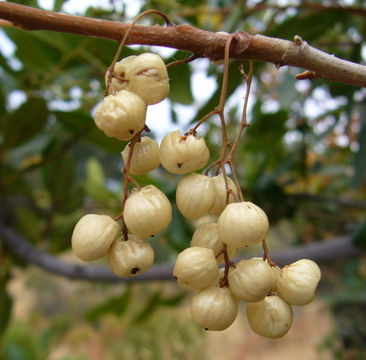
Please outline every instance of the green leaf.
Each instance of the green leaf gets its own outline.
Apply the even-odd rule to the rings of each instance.
[[[57,118],[65,127],[74,132],[83,134],[86,141],[106,150],[113,153],[119,153],[124,149],[125,143],[113,138],[106,136],[103,131],[100,130],[96,127],[92,118],[89,114],[81,111],[76,111],[72,112],[54,112]]]
[[[188,225],[186,221],[180,213],[175,204],[173,207],[173,214],[172,221],[168,229],[168,233],[169,245],[173,248],[178,252],[180,252],[186,248],[189,244],[189,240],[192,236],[192,231]]]
[[[23,206],[16,207],[16,216],[15,216],[17,228],[28,240],[35,243],[39,242],[42,238],[42,234],[44,227],[44,220],[38,217],[35,212]]]
[[[51,226],[49,237],[50,248],[49,249],[50,253],[54,254],[69,248],[71,243],[70,239],[72,235],[73,230],[78,220],[82,215],[82,206],[80,205],[79,209],[71,213],[65,214],[55,214]]]
[[[363,221],[356,229],[353,233],[351,238],[352,242],[355,246],[360,246],[358,247],[366,248],[366,217]]]
[[[277,25],[270,28],[266,35],[280,38],[293,40],[294,36],[297,35],[301,36],[305,41],[312,41],[319,38],[319,34],[325,35],[323,34],[326,32],[333,29],[337,23],[344,25],[352,18],[347,13],[338,11],[327,11],[324,11],[301,13],[288,18]]]
[[[191,104],[193,101],[193,96],[191,90],[191,73],[190,68],[188,64],[182,64],[169,68],[169,77],[174,80],[170,82],[170,86],[169,99],[173,102],[175,102],[187,105]],[[176,52],[171,60],[172,62],[176,57]]]
[[[80,203],[80,201],[83,195],[80,189],[76,187],[75,181],[76,171],[76,166],[74,157],[69,153],[67,153],[57,160],[46,165],[43,169],[43,178],[45,186],[49,190],[52,200],[53,208],[57,210],[67,212],[71,210]]]
[[[132,287],[128,286],[126,290],[122,295],[110,298],[105,302],[89,310],[86,315],[86,319],[90,322],[95,322],[103,316],[108,313],[114,314],[118,316],[122,316],[126,311],[131,301],[132,295]]]
[[[103,201],[112,200],[118,198],[120,194],[116,194],[106,188],[105,183],[105,177],[103,169],[101,165],[96,158],[91,158],[87,160],[86,171],[87,178],[84,185],[85,190],[89,196],[98,201]]]
[[[65,0],[55,0],[54,3],[53,10],[54,12],[58,12],[62,10],[61,9]]]
[[[1,126],[3,134],[3,148],[9,148],[17,146],[27,141],[39,133],[47,122],[48,112],[45,101],[39,98],[31,98],[17,109],[1,120]]]
[[[183,292],[182,293],[161,299],[160,303],[164,306],[173,307],[178,306],[187,295],[187,293]]]
[[[221,91],[221,86],[222,78],[220,81],[220,85],[209,100],[201,107],[197,113],[196,117],[192,121],[192,123],[198,121],[215,108],[218,104],[220,99]],[[229,67],[229,78],[227,90],[227,96],[228,98],[243,81],[242,77],[238,75],[238,67],[236,62],[232,62]]]
[[[96,158],[89,158],[87,161],[86,167],[87,177],[88,181],[96,185],[104,186],[105,180],[103,169],[101,165]]]
[[[270,143],[272,151],[276,147],[281,147],[281,137],[286,133],[285,123],[288,118],[288,113],[283,108],[274,113],[264,113],[261,111],[262,101],[258,100],[253,108],[253,121],[247,131],[247,136],[245,146],[252,151],[263,151]]]
[[[50,31],[46,32],[42,32],[42,34],[34,32],[27,32],[14,28],[4,28],[6,33],[16,45],[16,49],[15,54],[17,58],[21,60],[24,66],[24,71],[34,71],[38,72],[45,71],[53,71],[55,67],[60,61],[62,54],[58,48],[59,44],[54,38],[59,36]]]

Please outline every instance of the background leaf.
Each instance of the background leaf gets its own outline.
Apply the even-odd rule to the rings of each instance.
[[[1,125],[3,136],[3,142],[2,146],[5,148],[9,148],[17,146],[27,141],[40,132],[46,124],[48,115],[48,111],[45,100],[38,98],[31,98],[16,110],[11,113],[6,117],[3,118]]]

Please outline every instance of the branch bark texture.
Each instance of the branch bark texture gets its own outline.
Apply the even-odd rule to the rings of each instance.
[[[230,57],[240,59],[249,59],[274,63],[277,67],[286,66],[292,66],[305,69],[310,71],[300,78],[322,78],[329,81],[334,81],[357,86],[366,87],[366,67],[358,64],[341,59],[323,52],[309,45],[297,35],[293,41],[289,41],[260,35],[253,35],[237,30],[235,39],[231,46]],[[46,11],[16,4],[4,2],[0,2],[0,25],[17,27],[26,31],[41,30],[48,30],[90,36],[106,38],[120,42],[129,25],[128,23],[123,23],[68,15]],[[206,58],[215,61],[223,59],[224,55],[225,44],[229,34],[219,32],[215,33],[203,30],[184,24],[164,27],[158,26],[134,26],[126,44],[134,44],[163,46],[193,52],[197,57]]]
[[[128,278],[120,278],[114,275],[107,266],[93,265],[84,265],[71,263],[49,254],[36,248],[20,235],[0,220],[0,239],[5,247],[14,255],[28,264],[34,265],[52,273],[57,274],[75,280],[81,280],[111,282],[137,282],[174,280],[173,273],[173,264],[168,264],[156,265],[146,273]],[[362,250],[355,247],[352,243],[350,236],[344,236],[333,239],[329,241],[294,247],[277,251],[271,252],[271,259],[281,266],[289,264],[302,258],[312,259],[318,263],[326,263],[346,258],[360,256]],[[240,259],[233,259],[235,263]],[[250,253],[250,258],[254,255]],[[257,254],[259,257],[263,254]]]

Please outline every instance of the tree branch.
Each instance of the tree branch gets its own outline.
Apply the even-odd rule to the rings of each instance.
[[[156,265],[146,273],[128,278],[120,278],[114,275],[107,266],[87,265],[73,264],[39,250],[12,229],[0,221],[0,237],[3,244],[11,253],[28,264],[37,266],[47,271],[75,280],[101,281],[108,282],[133,282],[173,280],[173,264],[168,264]],[[345,236],[335,238],[329,241],[299,246],[271,252],[271,259],[280,266],[284,266],[302,258],[306,258],[311,259],[319,263],[325,263],[347,258],[360,256],[362,249],[357,248],[353,245],[349,236]],[[246,257],[253,257],[252,253]],[[234,259],[235,262],[240,259]]]
[[[340,59],[332,55],[327,54],[309,45],[297,35],[293,42],[261,35],[252,35],[238,30],[230,52],[230,57],[235,58],[256,60],[274,63],[278,67],[287,65],[303,68],[309,71],[310,78],[317,78],[359,86],[366,87],[366,67],[355,63]],[[61,14],[6,2],[0,2],[0,25],[7,26],[11,25],[24,30],[49,30],[110,39],[120,42],[129,25],[128,23],[123,23]],[[155,45],[190,51],[198,57],[208,58],[214,61],[224,59],[224,50],[226,41],[229,35],[221,32],[215,33],[198,29],[186,24],[181,25],[164,27],[158,26],[135,26],[126,44]]]

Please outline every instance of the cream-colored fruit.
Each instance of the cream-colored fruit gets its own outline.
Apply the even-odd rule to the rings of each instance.
[[[155,104],[165,99],[169,93],[169,79],[165,63],[164,62],[159,55],[148,53],[144,53],[134,58],[126,69],[125,76],[128,82],[128,89],[133,92],[139,95],[148,105]]]
[[[176,203],[178,208],[184,217],[191,219],[198,218],[208,213],[209,210],[215,200],[214,194],[215,188],[208,176],[192,173],[180,180],[177,187],[176,194]]]
[[[222,263],[225,259],[223,254],[217,256],[224,247],[224,243],[220,240],[218,232],[218,228],[217,223],[204,223],[199,226],[194,233],[190,245],[193,246],[197,246],[212,249],[214,253],[216,260],[218,264]],[[235,253],[235,248],[227,247],[228,258],[231,258]]]
[[[279,338],[285,335],[291,327],[293,319],[293,314],[291,306],[278,296],[268,296],[260,302],[250,303],[247,307],[247,316],[250,327],[255,333],[268,338]]]
[[[159,147],[158,143],[154,140],[148,137],[141,137],[141,141],[135,144],[133,153],[131,158],[130,169],[130,173],[133,175],[139,175],[144,174],[156,168],[160,165],[159,151]],[[130,148],[129,143],[125,148],[121,153],[124,163],[127,164]]]
[[[178,255],[174,268],[173,273],[176,278],[179,285],[186,290],[201,290],[211,285],[218,278],[219,271],[213,250],[201,247],[191,247],[184,250]]]
[[[114,274],[121,277],[127,277],[140,274],[150,269],[154,261],[154,252],[151,246],[144,240],[140,239],[130,233],[126,242],[123,238],[119,238],[114,241],[108,253],[108,265]]]
[[[270,265],[265,261],[259,258],[254,258],[246,260],[241,260],[234,268],[229,271],[228,278],[230,288],[237,298],[249,302],[257,302],[265,298],[271,288],[272,282],[272,271]]]
[[[114,76],[111,81],[108,93],[113,94],[119,91],[124,90],[128,90],[128,83],[126,79],[126,71],[129,66],[136,56],[132,55],[122,59],[122,60],[115,63],[114,70]],[[109,70],[108,70],[105,75],[105,84],[107,87],[109,75]]]
[[[238,301],[227,287],[212,286],[198,292],[198,293],[193,296],[191,307],[192,316],[195,322],[202,328],[206,330],[215,330],[219,331],[224,330],[230,326],[233,323],[237,316],[238,310]]]
[[[182,174],[200,169],[207,164],[209,157],[209,151],[206,145],[204,138],[198,138],[192,135],[182,136],[181,137],[179,129],[175,131],[171,132],[164,137],[160,145],[160,160],[163,167],[169,172],[175,174]]]
[[[272,275],[271,287],[270,291],[273,293],[278,293],[277,284],[280,277],[281,272],[281,268],[277,266],[270,266]],[[261,257],[254,257],[251,259],[263,260],[263,258]],[[265,262],[268,263],[267,259],[266,258]]]
[[[127,228],[136,236],[143,239],[157,234],[164,230],[170,223],[172,219],[172,208],[170,203],[165,194],[153,185],[149,185],[138,190],[134,190],[127,199],[124,210],[124,218]]]
[[[314,261],[307,259],[302,259],[286,266],[282,269],[280,277],[277,284],[279,293],[284,300],[290,304],[299,306],[309,304],[313,299],[315,290],[321,277],[321,273],[319,267]]]
[[[272,280],[271,291],[275,293],[279,292],[278,291],[278,282],[280,278],[281,272],[281,268],[277,266],[271,266],[272,276]]]
[[[222,173],[217,176],[212,177],[211,179],[215,188],[215,201],[209,211],[209,213],[219,216],[225,208],[226,204],[226,194],[227,194],[225,182],[223,174]],[[238,192],[234,182],[231,178],[227,177],[229,189],[231,189],[237,196]],[[234,195],[230,194],[228,199],[230,203],[235,201]]]
[[[117,237],[121,230],[121,226],[110,217],[106,215],[89,214],[82,217],[75,226],[72,236],[72,248],[75,254],[81,259],[85,261],[91,261],[102,257],[106,255],[112,243]]]
[[[144,128],[146,115],[146,105],[142,99],[138,95],[126,90],[121,90],[115,95],[108,95],[96,109],[94,116],[95,123],[99,129],[103,131],[107,136],[116,138],[120,140],[130,140],[138,132]]]
[[[268,219],[263,210],[256,205],[250,202],[238,202],[236,203],[228,204],[219,217],[218,222],[218,227],[220,238],[223,242],[230,246],[237,248],[257,243],[263,240],[267,234],[269,229]]]

